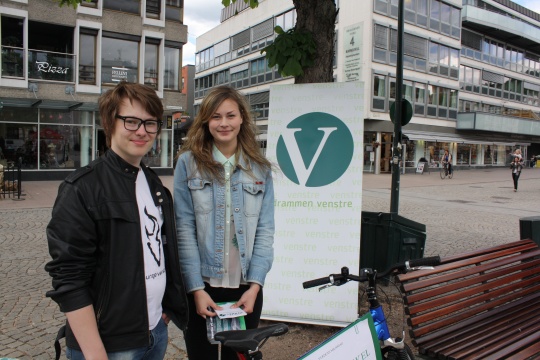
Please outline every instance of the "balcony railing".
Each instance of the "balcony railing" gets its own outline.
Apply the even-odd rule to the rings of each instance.
[[[1,59],[2,77],[9,77],[24,78],[24,49],[15,47],[5,46],[1,46]]]
[[[28,79],[74,82],[75,66],[76,63],[74,54],[61,53],[38,50],[28,50]]]

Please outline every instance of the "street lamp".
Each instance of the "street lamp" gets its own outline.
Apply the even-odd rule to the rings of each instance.
[[[391,194],[390,207],[390,212],[397,214],[399,207],[399,194],[400,180],[399,161],[401,158],[401,146],[403,113],[402,102],[403,78],[403,44],[404,22],[404,0],[399,0],[398,9],[397,48],[396,77],[396,94],[394,116],[394,133],[391,164],[392,172]]]

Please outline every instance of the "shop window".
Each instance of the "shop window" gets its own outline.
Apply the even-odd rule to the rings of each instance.
[[[102,37],[102,67],[101,78],[102,83],[117,83],[124,80],[130,82],[138,82],[138,70],[139,42],[125,39],[106,37]]]
[[[469,144],[457,144],[457,157],[455,161],[456,165],[469,165],[470,161],[471,145]]]
[[[159,58],[159,49],[160,39],[147,38],[145,39],[144,70],[144,84],[150,86],[155,89],[158,89],[158,76],[159,68],[158,70]]]
[[[163,85],[164,89],[173,90],[179,90],[179,75],[180,53],[180,49],[165,46],[164,53],[165,60]]]
[[[92,29],[80,28],[79,45],[79,83],[95,85],[96,83],[96,54],[98,30]]]

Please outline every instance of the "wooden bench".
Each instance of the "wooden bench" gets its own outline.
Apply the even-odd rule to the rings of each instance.
[[[414,345],[418,347],[420,354],[439,359],[527,359],[540,353],[540,248],[532,240],[522,240],[441,259],[441,264],[432,270],[420,270],[398,276],[404,297],[411,337]]]

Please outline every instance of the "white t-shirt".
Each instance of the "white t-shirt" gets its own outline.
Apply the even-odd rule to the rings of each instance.
[[[136,181],[136,194],[140,217],[142,246],[144,256],[144,260],[149,326],[150,330],[154,329],[160,320],[162,315],[162,307],[161,305],[166,286],[166,278],[165,261],[163,248],[162,235],[163,216],[161,207],[156,207],[152,198],[147,180],[142,170],[140,170]]]

